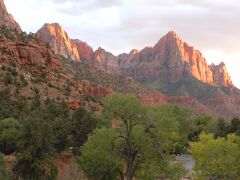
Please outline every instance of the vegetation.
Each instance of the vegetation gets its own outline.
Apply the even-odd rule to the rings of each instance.
[[[222,120],[215,121],[212,117],[203,115],[194,115],[190,110],[180,108],[174,105],[159,105],[145,106],[134,96],[130,95],[124,96],[114,94],[107,97],[102,100],[103,112],[97,116],[83,108],[78,109],[74,111],[70,111],[65,103],[59,99],[58,102],[48,99],[44,102],[40,102],[40,96],[42,92],[38,88],[33,88],[34,99],[28,104],[25,98],[18,94],[13,101],[10,95],[10,88],[0,92],[0,152],[6,155],[15,154],[17,159],[14,175],[6,169],[3,159],[3,155],[0,156],[0,179],[6,179],[20,176],[22,179],[56,179],[57,168],[54,162],[57,153],[72,149],[75,156],[79,156],[78,161],[81,168],[89,179],[102,179],[106,180],[119,179],[125,180],[138,179],[180,179],[186,174],[186,170],[180,163],[176,163],[173,157],[177,154],[187,153],[191,153],[196,161],[195,172],[196,178],[203,179],[209,179],[213,178],[222,179],[235,179],[239,176],[240,142],[239,138],[240,126],[240,120],[236,118],[229,122]]]
[[[183,110],[175,106],[149,106],[147,107],[141,104],[137,98],[133,96],[125,96],[113,95],[104,99],[103,104],[105,118],[112,122],[114,128],[106,128],[98,129],[91,135],[86,143],[81,149],[81,154],[79,162],[81,167],[90,178],[109,179],[116,179],[116,177],[129,180],[135,177],[142,179],[164,179],[168,178],[173,179],[180,179],[185,173],[183,167],[178,164],[174,164],[172,163],[171,155],[177,152],[184,152],[184,147],[188,141],[187,139],[191,128],[183,130],[180,128],[189,123],[188,117],[191,112],[187,110]]]
[[[239,160],[240,156],[240,148],[238,144],[239,140],[235,135],[230,135],[226,138],[220,138],[214,139],[213,134],[201,134],[199,142],[190,143],[191,152],[196,162],[195,171],[196,169],[196,178],[201,179],[236,179],[240,177],[240,165]]]
[[[54,163],[55,153],[67,150],[72,146],[78,152],[80,146],[87,140],[87,134],[91,132],[96,126],[96,118],[89,112],[84,109],[79,109],[74,112],[69,112],[67,105],[63,102],[58,104],[52,100],[48,99],[45,101],[44,106],[36,105],[35,101],[38,100],[39,91],[35,88],[34,91],[37,99],[33,99],[32,107],[27,107],[27,104],[23,98],[18,98],[15,103],[11,100],[8,88],[4,91],[0,92],[0,139],[0,152],[6,155],[14,153],[17,159],[16,172],[24,179],[39,179],[44,177],[50,179],[55,179],[57,171],[57,169]]]
[[[0,153],[0,179],[7,180],[12,180],[13,178],[13,174],[8,170],[7,170],[4,160],[4,155]]]

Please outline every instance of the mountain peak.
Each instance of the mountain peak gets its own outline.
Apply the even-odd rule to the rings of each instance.
[[[136,49],[132,49],[130,52],[131,55],[134,55],[139,53],[140,51]]]
[[[0,26],[4,26],[8,28],[15,29],[19,32],[21,32],[22,31],[20,26],[19,25],[14,19],[12,15],[8,13],[5,5],[4,0],[0,0]]]
[[[179,38],[178,34],[174,31],[170,31],[165,35],[169,37]]]
[[[77,47],[76,46],[69,37],[66,31],[61,27],[59,23],[50,23],[52,24],[47,23],[45,24],[44,24],[42,28],[37,32],[37,36],[42,40],[47,43],[49,43],[52,48],[56,54],[59,54],[63,56],[68,59],[77,60],[78,60],[79,62],[80,58]]]
[[[213,73],[213,77],[214,81],[215,82],[219,85],[223,85],[228,87],[232,87],[233,85],[233,83],[229,74],[228,73],[227,67],[226,66],[224,62],[221,62],[221,63],[217,65],[213,64],[210,65],[210,67]]]
[[[56,22],[54,23],[45,23],[43,26],[43,27],[48,28],[62,29],[64,28],[58,23]]]

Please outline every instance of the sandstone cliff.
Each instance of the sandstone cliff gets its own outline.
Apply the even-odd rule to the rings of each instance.
[[[57,24],[45,24],[44,27],[37,32],[38,36],[44,41],[50,43],[50,45],[56,53],[62,55],[66,58],[77,60],[80,60],[91,66],[95,67],[110,74],[131,76],[140,81],[149,81],[158,80],[160,82],[167,83],[178,80],[190,75],[202,82],[212,85],[223,85],[228,87],[233,86],[225,65],[221,64],[218,67],[213,65],[209,66],[200,51],[196,50],[180,39],[176,33],[172,31],[168,32],[165,36],[161,38],[155,46],[151,47],[147,47],[140,51],[135,49],[134,49],[128,54],[125,53],[118,56],[115,56],[109,52],[101,48],[98,49],[94,52],[92,48],[86,43],[76,39],[72,40],[68,37],[67,33]]]
[[[55,53],[63,56],[66,58],[74,60],[80,60],[80,58],[77,47],[76,46],[71,40],[65,30],[57,23],[52,23],[54,24],[44,24],[44,26],[37,32],[37,36],[42,40],[47,43],[49,43],[50,47],[54,50]]]
[[[226,65],[223,62],[218,65],[212,64],[210,66],[211,71],[212,69],[213,75],[213,79],[215,83],[219,85],[223,85],[228,87],[232,87],[233,85],[230,75],[228,73]]]
[[[4,0],[0,0],[0,26],[5,26],[5,27],[17,30],[19,32],[21,32],[21,27],[19,25],[14,19],[12,15],[8,13],[6,7],[4,3]]]
[[[176,33],[171,31],[166,35],[153,47],[149,47],[145,48],[141,51],[136,53],[131,53],[123,57],[120,56],[121,67],[124,74],[128,74],[133,76],[140,81],[149,80],[160,78],[164,81],[168,82],[177,80],[187,75],[191,75],[203,82],[209,83],[213,83],[213,79],[212,72],[202,54],[198,51],[194,50],[194,48],[190,46],[179,38]]]
[[[77,39],[72,39],[71,41],[76,45],[80,59],[82,60],[80,61],[83,61],[87,63],[91,63],[93,59],[94,55],[94,51],[87,43]]]

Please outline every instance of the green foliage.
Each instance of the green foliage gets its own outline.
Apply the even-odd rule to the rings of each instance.
[[[219,119],[218,122],[215,132],[215,136],[218,137],[226,137],[228,133],[229,133],[231,128],[229,123],[227,122],[223,119]]]
[[[231,133],[235,133],[236,135],[240,135],[240,119],[236,118],[235,118],[231,120],[230,131]]]
[[[103,129],[98,129],[94,131],[94,132],[89,138],[87,142],[81,149],[81,155],[79,159],[79,162],[81,167],[89,178],[91,179],[108,180],[115,180],[118,175],[118,173],[122,170],[124,162],[123,161],[120,154],[121,144],[118,137],[120,136],[119,132],[116,131],[118,130],[113,129],[101,128]]]
[[[199,135],[203,132],[208,133],[213,133],[215,131],[217,124],[216,126],[216,121],[210,116],[203,115],[200,115],[192,117],[191,122],[190,120],[191,126],[190,131],[188,137],[190,141],[197,141],[199,139]]]
[[[20,131],[21,126],[20,125],[18,121],[11,118],[7,119],[5,119],[0,121],[0,152],[4,153],[5,154],[10,154],[16,151],[16,139]]]
[[[49,124],[45,121],[41,119],[36,116],[35,119],[33,116],[25,119],[22,123],[22,128],[18,137],[17,144],[18,151],[17,156],[17,168],[20,173],[24,174],[25,177],[35,178],[38,179],[43,176],[48,176],[45,171],[44,167],[46,163],[50,160],[54,152],[53,143],[54,145],[54,139],[52,131]]]
[[[203,179],[237,179],[240,174],[239,153],[239,146],[235,143],[238,138],[234,135],[228,135],[227,139],[223,138],[219,138],[215,139],[214,138],[213,134],[201,134],[199,142],[190,143],[190,150],[193,156],[196,161],[195,169],[196,173],[196,178]]]
[[[159,146],[161,143],[161,148],[159,148],[159,151],[161,151],[165,153],[179,153],[183,151],[184,151],[184,147],[188,140],[187,137],[189,132],[188,128],[189,124],[189,117],[191,113],[191,111],[185,110],[183,110],[176,106],[170,105],[161,106],[157,105],[153,105],[155,106],[150,106],[148,107],[147,116],[148,114],[147,126],[151,127],[149,131],[155,139],[156,143]]]
[[[104,111],[104,116],[112,122],[115,129],[99,129],[96,134],[92,135],[83,147],[80,158],[80,165],[84,167],[86,174],[92,178],[99,176],[99,171],[108,172],[109,179],[116,179],[116,176],[121,179],[125,177],[129,180],[137,177],[140,179],[155,179],[161,176],[168,164],[169,169],[167,170],[178,168],[182,173],[178,173],[178,179],[182,176],[183,172],[179,166],[174,167],[168,160],[165,156],[164,146],[167,145],[167,140],[165,145],[160,143],[161,141],[159,137],[165,137],[169,138],[171,132],[179,127],[179,122],[175,121],[170,118],[166,120],[159,118],[162,114],[157,111],[158,107],[147,108],[139,102],[139,101],[135,96],[127,95],[129,96],[111,95],[103,99]],[[112,166],[113,169],[109,169],[109,164],[111,164],[113,159],[124,162],[124,166]],[[166,133],[162,136],[157,136],[157,132],[161,132],[158,128],[162,127],[162,129],[166,128]],[[164,123],[168,120],[172,120],[169,126]],[[89,143],[93,145],[87,149]],[[87,154],[90,152],[94,151],[97,153]],[[107,155],[105,160],[105,154],[111,155],[109,158]],[[167,108],[162,110],[163,114],[167,109]],[[102,177],[98,179],[106,179],[106,177]],[[150,116],[152,121],[149,124]],[[89,150],[95,146],[94,150]],[[110,135],[116,133],[118,135]],[[97,167],[93,165],[97,163]],[[92,163],[88,164],[89,160]],[[90,168],[94,166],[94,169]],[[92,173],[89,175],[89,171]],[[170,178],[170,175],[166,176]],[[168,157],[167,153],[166,157]]]
[[[79,149],[81,145],[83,145],[86,141],[89,133],[90,133],[95,129],[97,124],[96,119],[96,118],[92,116],[89,112],[82,108],[80,108],[74,112],[70,121],[70,130],[72,141],[72,143],[74,150],[75,153],[79,153]]]

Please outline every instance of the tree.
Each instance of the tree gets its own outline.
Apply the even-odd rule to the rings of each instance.
[[[99,132],[89,137],[89,139],[83,147],[80,157],[83,168],[87,175],[89,170],[93,174],[98,175],[100,170],[112,174],[107,176],[113,179],[117,176],[122,180],[130,180],[137,176],[141,179],[146,178],[146,174],[154,179],[158,178],[161,175],[162,171],[151,171],[152,169],[161,170],[160,162],[166,165],[167,158],[160,157],[159,151],[156,146],[156,142],[149,131],[152,127],[152,124],[145,123],[148,117],[147,108],[139,102],[139,101],[135,96],[127,95],[129,96],[111,95],[104,99],[103,104],[105,117],[109,119],[115,129],[105,130],[101,130],[101,136]],[[123,163],[123,165],[114,166],[114,169],[109,169],[108,165],[112,163],[112,159],[117,159]],[[94,151],[99,152],[103,158],[99,158],[100,154],[89,154],[90,148],[87,149],[89,141],[94,142],[91,148],[95,148]],[[113,131],[115,134],[113,139],[109,138],[113,135],[108,135],[108,131]],[[94,163],[88,165],[88,162],[94,162],[99,165],[91,169]],[[105,158],[104,154],[109,154],[110,156]],[[97,136],[105,137],[103,140]],[[105,179],[102,177],[98,179]]]
[[[54,148],[59,152],[60,152],[66,149],[66,148],[70,146],[70,139],[69,141],[70,134],[70,130],[69,119],[65,119],[60,117],[57,117],[53,120],[52,120],[49,122],[51,127],[54,138]]]
[[[235,134],[240,135],[240,119],[236,118],[232,119],[231,122],[230,129],[231,133],[237,133]]]
[[[123,153],[124,159],[126,162],[126,179],[128,180],[132,179],[136,171],[139,167],[142,159],[140,158],[141,156],[141,151],[143,147],[141,143],[135,139],[134,133],[140,133],[136,131],[135,132],[135,128],[140,128],[139,125],[143,125],[145,116],[145,111],[144,107],[140,104],[139,100],[134,96],[125,96],[111,95],[106,98],[103,103],[104,105],[104,110],[106,115],[112,119],[116,119],[119,123],[120,136],[122,139],[124,143],[124,148]]]
[[[6,90],[0,91],[0,105],[1,103],[0,110],[0,120],[3,119],[8,118],[14,115],[14,110],[10,100],[10,90],[8,89],[4,89]]]
[[[207,133],[213,133],[216,128],[216,123],[214,119],[210,116],[204,115],[200,115],[196,116],[193,116],[190,122],[192,124],[190,130],[188,137],[190,141],[198,141],[199,137],[200,134],[204,132]]]
[[[54,143],[54,138],[49,123],[45,121],[38,117],[30,116],[24,119],[22,123],[22,127],[20,133],[18,137],[18,142],[17,147],[18,151],[16,156],[17,158],[17,169],[20,174],[27,179],[38,179],[43,176],[50,177],[56,175],[56,169],[51,161],[54,151],[53,145]]]
[[[5,154],[10,154],[16,151],[16,145],[17,137],[20,131],[21,126],[17,120],[10,118],[8,118],[0,121],[0,152],[4,153]]]
[[[79,149],[81,145],[83,145],[86,141],[88,137],[88,134],[92,132],[96,127],[97,124],[96,119],[91,113],[86,110],[82,108],[80,108],[74,112],[70,121],[70,132],[72,140],[72,146],[74,147],[74,151],[75,153],[79,153]]]
[[[181,136],[180,128],[182,123],[183,123],[184,119],[179,120],[179,114],[183,115],[184,114],[178,110],[180,110],[178,107],[170,105],[161,106],[159,105],[155,105],[153,106],[149,106],[148,109],[147,114],[148,116],[147,127],[152,127],[148,129],[148,132],[151,133],[151,137],[153,138],[159,154],[167,153],[168,154],[176,153],[178,151],[182,151],[179,149],[182,149],[187,142],[187,135],[183,133]]]
[[[83,169],[87,176],[93,179],[100,180],[115,180],[116,178],[122,170],[124,162],[122,161],[120,153],[121,143],[118,138],[120,134],[114,129],[113,129],[101,128],[103,129],[98,129],[94,131],[94,133],[90,136],[88,140],[81,149],[81,155],[79,159],[79,162],[82,169]]]
[[[240,165],[238,161],[239,155],[239,151],[238,146],[236,143],[237,137],[234,135],[228,135],[227,139],[223,138],[219,138],[215,139],[214,138],[213,134],[200,134],[200,141],[196,142],[190,143],[190,151],[196,161],[195,169],[197,178],[208,179],[237,179],[240,174]]]
[[[215,132],[215,136],[218,137],[226,137],[228,133],[229,133],[231,128],[229,124],[230,123],[228,123],[223,119],[219,119],[218,122]]]

